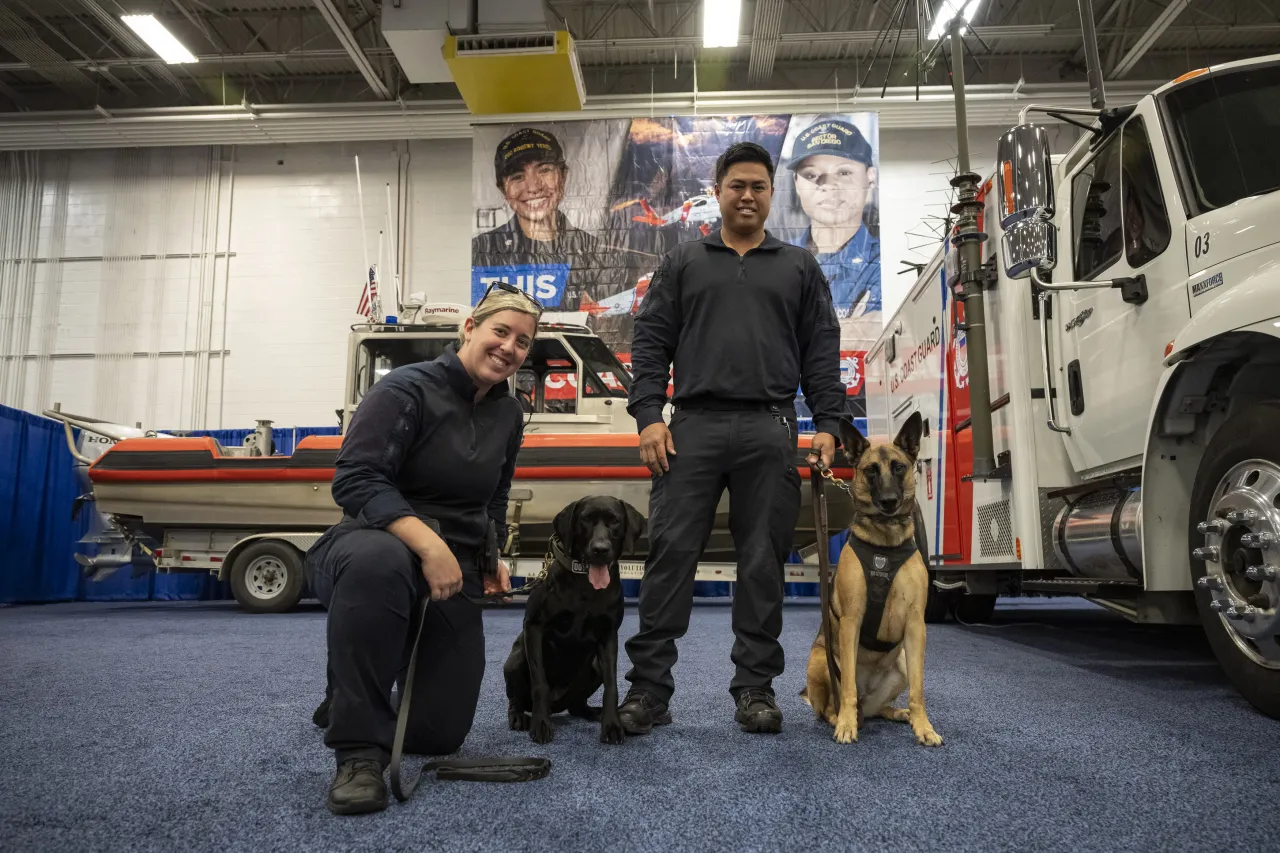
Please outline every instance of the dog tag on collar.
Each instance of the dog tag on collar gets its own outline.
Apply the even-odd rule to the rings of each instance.
[[[573,560],[570,567],[573,573],[582,574],[588,574],[588,568],[579,561]]]

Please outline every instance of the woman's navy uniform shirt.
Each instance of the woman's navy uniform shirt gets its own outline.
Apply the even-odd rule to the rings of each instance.
[[[523,409],[505,382],[495,386],[479,401],[475,400],[477,389],[452,346],[436,360],[397,367],[372,386],[355,411],[338,455],[332,489],[333,498],[349,517],[378,530],[409,514],[437,520],[443,537],[452,544],[478,549],[484,546],[490,517],[497,523],[499,543],[505,540],[508,496],[523,433]]]

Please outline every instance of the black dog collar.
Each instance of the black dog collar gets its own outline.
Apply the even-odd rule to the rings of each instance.
[[[553,557],[556,561],[569,566],[570,570],[574,573],[584,575],[588,573],[588,567],[575,559],[570,558],[565,552],[562,544],[557,537],[553,536],[550,541],[550,545]]]

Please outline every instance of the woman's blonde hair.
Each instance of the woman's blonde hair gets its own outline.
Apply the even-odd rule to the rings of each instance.
[[[470,315],[474,322],[474,326],[478,327],[491,316],[509,310],[529,315],[535,317],[535,338],[537,329],[537,323],[541,315],[541,310],[526,296],[499,289],[495,289],[477,305]],[[465,323],[459,326],[457,341],[460,348],[465,342]]]

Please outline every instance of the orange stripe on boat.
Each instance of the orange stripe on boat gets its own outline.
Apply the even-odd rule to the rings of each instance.
[[[95,471],[93,481],[99,483],[205,482],[210,483],[264,482],[331,482],[335,473],[335,469],[293,469],[275,468],[251,469],[240,468],[239,469],[124,470],[110,469]],[[630,480],[651,478],[648,469],[642,466],[528,466],[515,468],[514,480]],[[849,469],[832,469],[835,476],[848,480],[852,473]],[[801,479],[810,479],[810,469],[806,466],[797,466]]]
[[[178,482],[232,483],[241,482],[329,482],[334,478],[335,469],[260,468],[225,468],[191,469],[160,470],[101,469],[94,472],[92,478],[93,483]]]

